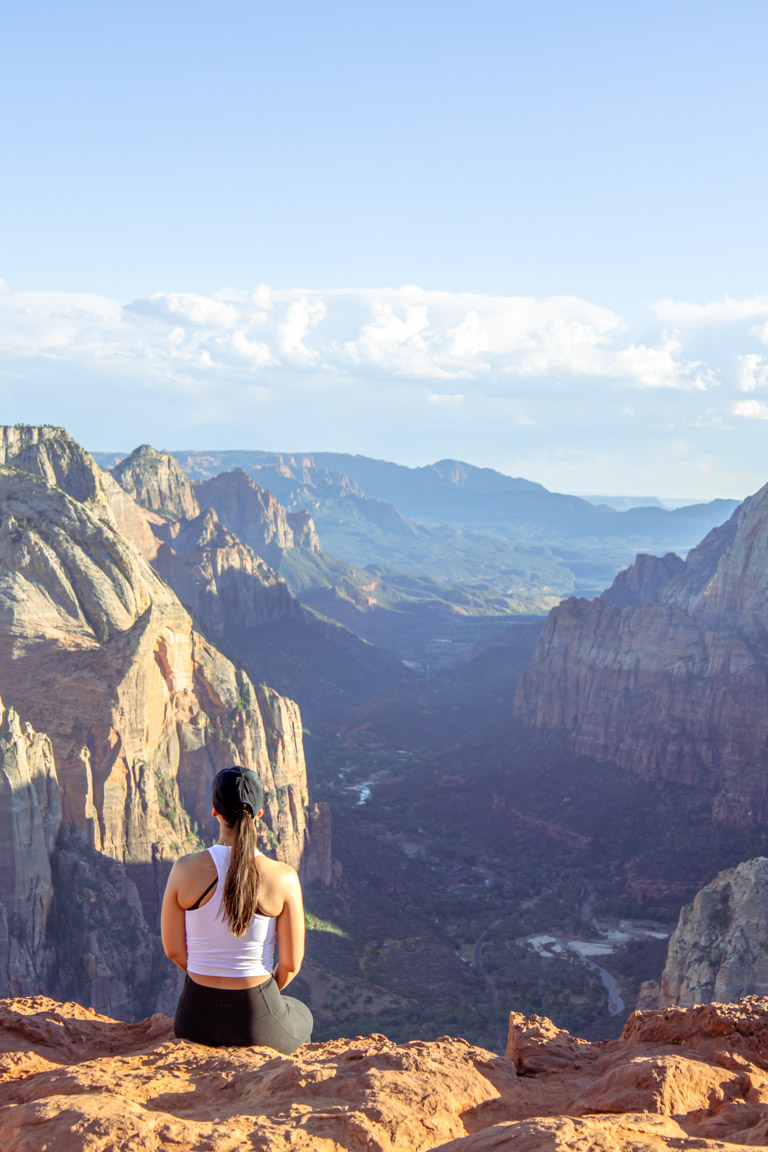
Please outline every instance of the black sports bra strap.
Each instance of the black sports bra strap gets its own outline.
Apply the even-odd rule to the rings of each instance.
[[[202,901],[214,887],[215,888],[218,882],[218,875],[209,885],[194,904],[185,910],[189,911],[198,909]]]

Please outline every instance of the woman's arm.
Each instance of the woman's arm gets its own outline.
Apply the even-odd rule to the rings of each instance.
[[[179,866],[182,861],[177,861],[172,867],[165,890],[161,913],[161,934],[165,955],[176,964],[181,970],[186,972],[187,961],[185,913],[178,900],[178,888],[181,870]]]
[[[274,975],[278,988],[282,990],[299,973],[304,955],[304,942],[305,926],[302,894],[298,876],[294,870],[286,866],[286,872],[283,890],[284,903],[283,908],[277,918],[276,931],[279,956]]]

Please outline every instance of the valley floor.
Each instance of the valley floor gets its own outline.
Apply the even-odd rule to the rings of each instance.
[[[339,883],[330,890],[306,890],[310,921],[307,970],[296,983],[315,1011],[318,1038],[377,1031],[397,1040],[457,1034],[493,1050],[504,1050],[509,1010],[547,1015],[559,1026],[596,1040],[617,1035],[627,1012],[634,1008],[642,980],[659,978],[680,905],[720,868],[768,849],[767,836],[713,828],[705,810],[685,810],[680,788],[644,785],[611,766],[573,757],[557,738],[508,723],[493,735],[496,758],[483,754],[482,742],[436,754],[392,743],[369,729],[314,738],[308,743],[314,796],[332,802],[335,855],[340,865]]]

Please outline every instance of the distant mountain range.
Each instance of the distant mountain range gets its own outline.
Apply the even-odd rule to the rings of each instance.
[[[582,493],[580,497],[596,505],[604,505],[615,510],[624,511],[634,508],[647,506],[664,508],[669,510],[706,502],[702,500],[666,497],[621,495],[587,494]]]
[[[712,528],[726,520],[739,502],[724,499],[672,509],[647,505],[620,510],[594,504],[581,497],[550,492],[542,485],[450,459],[414,468],[357,455],[324,452],[287,454],[262,451],[210,451],[173,452],[190,478],[199,482],[239,467],[263,489],[269,489],[289,511],[309,509],[325,551],[354,564],[386,566],[433,579],[470,584],[489,579],[496,597],[509,593],[511,585],[522,598],[516,610],[539,610],[550,605],[541,597],[566,595],[574,591],[593,596],[639,552],[684,554]],[[96,457],[104,467],[114,467],[120,456],[97,452]],[[506,553],[502,541],[517,546],[514,554]],[[509,573],[518,574],[510,586]]]
[[[553,537],[628,540],[647,535],[690,540],[688,548],[700,539],[701,532],[728,517],[739,502],[725,499],[671,510],[660,507],[638,507],[622,511],[597,506],[580,497],[554,493],[534,482],[449,459],[414,468],[357,455],[324,452],[292,455],[264,452],[233,451],[229,452],[174,452],[188,474],[197,480],[236,467],[272,475],[272,483],[296,478],[300,470],[305,484],[317,497],[324,496],[315,476],[339,478],[339,494],[389,502],[404,516],[426,524],[449,524],[495,532],[514,540],[537,538],[553,543]],[[273,489],[281,500],[287,493]],[[349,490],[350,481],[358,491]]]

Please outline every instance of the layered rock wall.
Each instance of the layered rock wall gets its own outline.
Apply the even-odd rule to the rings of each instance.
[[[270,491],[259,488],[243,469],[236,469],[231,472],[221,474],[196,486],[196,494],[201,508],[214,508],[220,521],[242,541],[252,547],[257,554],[268,561],[280,553],[293,548],[294,539],[285,508]]]
[[[0,468],[0,633],[6,654],[0,663],[0,687],[37,729],[47,732],[54,747],[65,817],[87,831],[93,846],[115,858],[135,862],[172,857],[196,841],[193,822],[203,828],[210,817],[209,785],[217,769],[235,760],[268,776],[277,770],[294,799],[296,826],[273,809],[279,853],[292,860],[300,858],[305,838],[306,774],[291,724],[269,746],[264,722],[249,678],[194,631],[190,617],[176,597],[122,535],[65,492],[23,472]]]
[[[565,729],[576,751],[614,762],[646,778],[667,779],[711,792],[715,819],[738,826],[768,822],[768,789],[764,781],[768,755],[768,492],[767,487],[742,504],[726,524],[710,533],[685,562],[639,558],[634,567],[617,579],[609,593],[592,601],[570,598],[551,611],[528,670],[519,682],[514,701],[514,715],[536,726]]]
[[[160,545],[154,564],[155,568],[213,639],[223,642],[231,632],[256,628],[268,622],[302,616],[301,608],[286,586],[254,552],[222,527],[214,510],[208,509],[176,531],[170,542]]]

